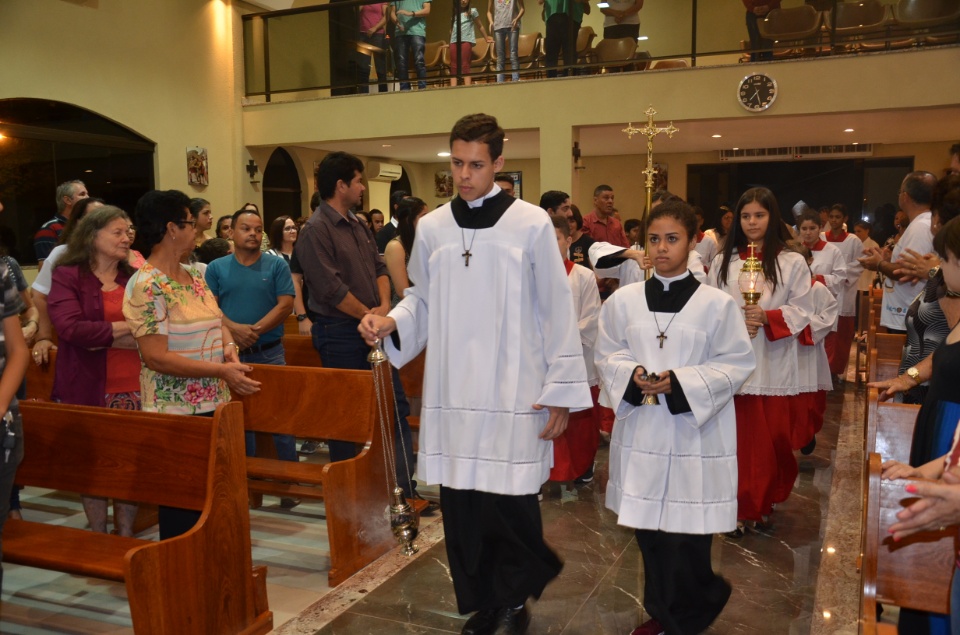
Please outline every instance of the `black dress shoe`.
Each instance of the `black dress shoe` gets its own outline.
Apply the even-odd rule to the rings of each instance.
[[[500,613],[500,609],[486,609],[477,612],[468,619],[461,631],[461,635],[488,635],[493,633],[497,626]]]
[[[530,616],[525,605],[518,608],[513,608],[501,609],[498,619],[496,629],[493,635],[521,635],[526,632],[530,621]]]

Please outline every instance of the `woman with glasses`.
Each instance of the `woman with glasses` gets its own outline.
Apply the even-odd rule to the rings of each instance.
[[[144,411],[211,416],[218,405],[229,401],[231,390],[243,396],[259,391],[259,383],[245,376],[252,368],[239,362],[237,346],[221,319],[222,313],[203,277],[195,267],[181,265],[181,260],[194,249],[196,227],[189,210],[189,198],[180,191],[153,191],[144,195],[137,203],[136,220],[141,242],[148,260],[129,282],[123,304],[123,313],[139,348],[143,366],[140,376],[142,407]],[[164,539],[185,533],[196,523],[200,512],[160,507],[160,538]]]
[[[266,253],[281,257],[289,264],[293,253],[294,246],[298,237],[298,229],[295,221],[289,216],[284,215],[279,217],[273,221],[270,228],[269,235],[270,244],[271,248]]]
[[[130,410],[140,410],[140,364],[134,339],[122,312],[124,289],[133,271],[128,261],[132,238],[129,231],[130,221],[125,211],[113,206],[101,206],[88,213],[71,234],[65,251],[54,266],[48,304],[49,315],[59,337],[52,398],[57,402]],[[107,499],[98,497],[82,496],[82,502],[90,527],[94,532],[107,533]],[[115,500],[115,525],[120,536],[132,537],[137,503]]]

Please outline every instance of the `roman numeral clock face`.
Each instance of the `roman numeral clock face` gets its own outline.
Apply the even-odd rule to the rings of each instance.
[[[739,103],[747,110],[753,112],[761,112],[769,108],[775,100],[777,95],[777,82],[769,76],[762,74],[752,74],[743,78],[739,84],[738,95]]]

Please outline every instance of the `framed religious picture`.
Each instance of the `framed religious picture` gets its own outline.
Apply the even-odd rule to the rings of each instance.
[[[453,194],[453,181],[451,171],[447,170],[437,170],[434,178],[435,186],[435,196],[438,198],[452,198]]]
[[[207,149],[202,147],[187,147],[186,150],[188,177],[188,185],[205,186],[209,184],[208,171],[208,160]]]
[[[663,163],[656,163],[655,161],[654,166],[657,171],[654,177],[654,190],[668,190],[668,165]]]
[[[514,194],[516,199],[522,199],[522,171],[509,171],[504,173],[509,175],[513,178],[514,182]]]

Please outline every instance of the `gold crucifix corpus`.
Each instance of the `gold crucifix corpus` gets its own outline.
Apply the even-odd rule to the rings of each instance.
[[[646,202],[641,221],[641,231],[645,252],[648,247],[646,237],[646,225],[652,202],[652,195],[654,183],[654,176],[658,170],[654,167],[653,158],[653,138],[661,133],[666,133],[668,138],[672,138],[673,134],[679,131],[672,122],[666,127],[657,127],[654,122],[654,116],[657,112],[651,105],[645,112],[648,118],[645,126],[641,128],[634,127],[631,122],[621,131],[627,134],[629,139],[636,134],[641,134],[647,138],[647,160],[646,167],[642,172],[645,176]],[[648,269],[645,273],[645,278],[649,279],[651,273]]]

